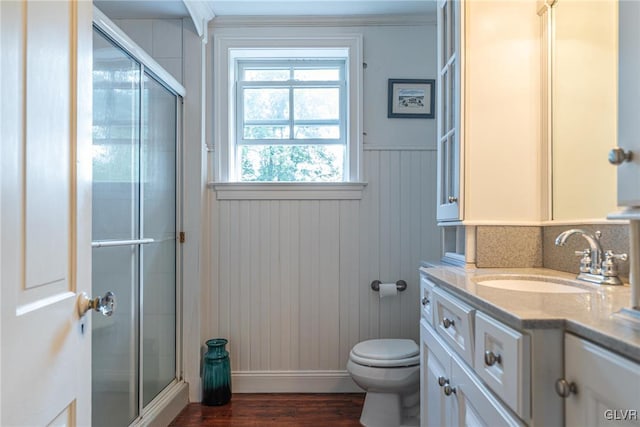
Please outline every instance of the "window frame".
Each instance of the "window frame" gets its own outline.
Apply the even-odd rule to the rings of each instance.
[[[364,184],[360,182],[362,170],[362,134],[363,130],[362,117],[362,87],[363,83],[362,66],[362,34],[338,35],[326,35],[330,32],[316,29],[293,35],[276,37],[270,36],[275,33],[272,29],[255,29],[223,28],[213,33],[213,69],[210,78],[213,84],[213,90],[208,92],[212,99],[214,117],[212,129],[213,151],[211,185],[216,190],[234,185],[236,189],[251,187],[248,182],[240,181],[236,168],[235,149],[236,115],[235,104],[235,73],[236,59],[243,56],[248,57],[256,55],[266,57],[265,51],[285,52],[287,57],[318,57],[309,53],[325,51],[325,55],[334,52],[330,57],[336,58],[336,51],[347,52],[345,69],[347,106],[344,112],[346,137],[345,168],[343,181],[332,183],[332,188],[340,188],[340,184]],[[286,184],[302,186],[307,189],[326,188],[325,183],[303,182],[295,182]],[[262,188],[280,183],[263,183]],[[354,185],[346,186],[351,190]]]

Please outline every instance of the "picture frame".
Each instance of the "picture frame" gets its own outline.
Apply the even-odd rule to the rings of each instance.
[[[388,118],[434,118],[435,102],[435,79],[388,79]]]

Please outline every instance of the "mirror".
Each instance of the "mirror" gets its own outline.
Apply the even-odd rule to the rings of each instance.
[[[546,0],[553,5],[546,10],[549,15],[550,58],[551,158],[549,163],[551,170],[551,219],[555,221],[567,221],[603,219],[609,214],[617,210],[616,197],[616,168],[609,164],[607,158],[609,150],[616,146],[617,132],[617,91],[618,13],[617,0]]]

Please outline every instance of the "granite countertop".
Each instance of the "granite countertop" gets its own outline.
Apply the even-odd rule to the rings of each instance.
[[[517,329],[544,329],[559,328],[583,337],[630,358],[640,362],[640,325],[612,315],[622,308],[630,305],[630,286],[599,286],[576,280],[573,274],[542,268],[494,269],[472,269],[460,267],[446,266],[427,268],[423,266],[421,270],[434,282],[479,309]],[[507,290],[478,285],[476,281],[506,274],[512,275],[516,278],[526,276],[545,276],[559,283],[570,284],[581,288],[586,292],[576,293],[551,293]]]

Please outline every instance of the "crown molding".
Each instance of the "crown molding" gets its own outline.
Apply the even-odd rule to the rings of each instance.
[[[207,33],[206,32],[209,23],[215,16],[211,2],[192,0],[182,0],[189,13],[193,22],[197,32],[200,37],[206,37]]]

